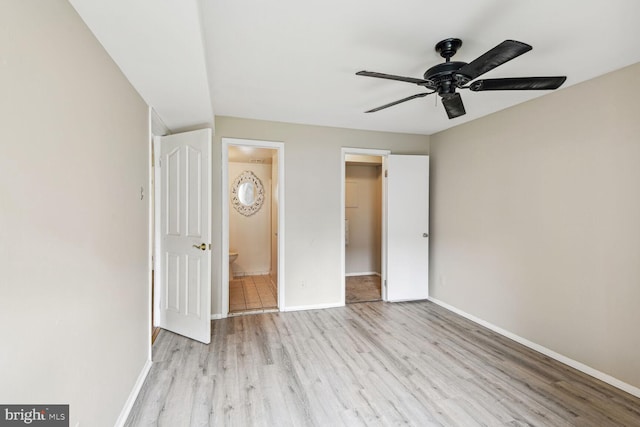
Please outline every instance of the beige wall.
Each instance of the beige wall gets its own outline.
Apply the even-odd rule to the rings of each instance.
[[[285,162],[285,303],[287,307],[299,307],[340,304],[341,296],[341,201],[341,147],[351,147],[389,149],[394,153],[405,154],[428,154],[429,140],[428,136],[351,130],[346,129],[301,125],[225,117],[216,117],[213,153],[213,171],[221,170],[221,137],[241,138],[284,142]],[[213,234],[214,238],[212,307],[213,313],[220,313],[221,253],[221,185],[220,176],[214,174],[213,193]]]
[[[382,220],[381,215],[382,199],[381,165],[351,165],[347,164],[345,177],[346,189],[346,200],[353,199],[355,203],[351,206],[347,204],[344,217],[349,221],[349,243],[345,248],[345,274],[381,273],[381,244]],[[351,190],[353,194],[349,194]]]
[[[271,164],[237,163],[229,162],[229,181],[230,189],[238,176],[245,171],[251,171],[261,180],[265,194],[264,202],[260,210],[250,216],[245,216],[236,211],[233,206],[229,204],[229,247],[240,254],[232,266],[235,275],[245,275],[268,274],[270,270],[271,246]]]
[[[70,404],[71,426],[113,426],[146,361],[149,347],[148,202],[139,198],[141,185],[148,195],[148,108],[65,0],[5,0],[0,15],[0,117],[2,133],[2,154],[0,158],[0,324],[2,340],[0,352],[0,403]]]
[[[477,317],[634,386],[640,388],[640,309],[640,119],[640,64],[627,68],[546,96],[432,136],[431,141],[431,290],[434,297]]]

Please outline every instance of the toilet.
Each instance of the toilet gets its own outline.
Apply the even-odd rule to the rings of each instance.
[[[234,278],[233,274],[233,270],[232,266],[233,262],[237,259],[238,255],[238,253],[230,250],[229,253],[229,281],[233,280]]]

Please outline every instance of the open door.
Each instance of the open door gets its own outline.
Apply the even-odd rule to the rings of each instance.
[[[428,271],[429,193],[429,157],[421,155],[388,155],[387,161],[387,301],[403,301],[427,299],[429,295],[428,286]]]
[[[156,223],[156,266],[159,304],[158,323],[160,327],[207,344],[210,342],[211,302],[211,150],[212,134],[210,128],[162,137],[154,137],[156,160],[156,203],[159,219]]]

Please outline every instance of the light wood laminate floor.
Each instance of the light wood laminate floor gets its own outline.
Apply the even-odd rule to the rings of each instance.
[[[204,345],[165,331],[161,332],[153,348],[154,363],[129,417],[127,426],[386,426],[393,425],[430,426],[564,426],[596,427],[640,425],[640,400],[462,318],[432,303],[424,301],[408,303],[361,303],[333,309],[251,315],[212,321],[212,344]]]

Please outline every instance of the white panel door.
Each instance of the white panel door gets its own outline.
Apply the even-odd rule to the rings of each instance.
[[[196,131],[155,138],[157,158],[156,167],[156,176],[158,180],[160,212],[158,251],[158,272],[160,301],[159,326],[166,329],[204,343],[210,343],[211,299],[211,234],[211,129]]]
[[[428,253],[429,197],[429,156],[409,155],[389,155],[387,162],[387,301],[402,301],[426,299],[429,295],[428,288]]]

